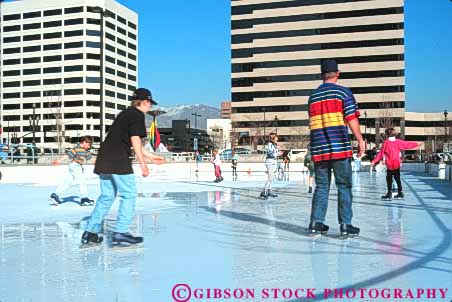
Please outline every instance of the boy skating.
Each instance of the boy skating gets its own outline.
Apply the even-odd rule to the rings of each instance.
[[[212,162],[214,166],[215,176],[216,178],[214,182],[218,183],[224,180],[224,179],[221,174],[221,160],[218,150],[214,150],[213,153],[213,155]]]

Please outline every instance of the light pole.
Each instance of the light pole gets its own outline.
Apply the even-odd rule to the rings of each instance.
[[[278,122],[279,120],[276,114],[274,118],[276,129],[276,136],[278,132]]]
[[[367,111],[365,111],[364,114],[364,127],[365,125],[364,134],[364,141],[367,142],[367,138],[366,140],[367,134]]]
[[[448,113],[447,109],[445,109],[443,115],[444,113],[444,122],[445,138],[445,143],[444,143],[446,146],[446,143],[448,148],[448,139],[447,122]],[[443,151],[450,151],[448,150],[444,150],[444,146],[443,148]]]
[[[103,143],[104,131],[104,17],[109,17],[110,15],[107,11],[102,8],[103,7],[95,6],[92,11],[100,14],[100,140],[99,144]]]
[[[202,116],[196,113],[191,113],[191,115],[195,117],[195,123],[194,128],[197,129],[197,117],[201,117]]]
[[[32,142],[34,146],[36,142],[36,128],[38,125],[39,120],[39,116],[37,116],[35,112],[36,110],[36,105],[37,104],[33,103],[33,112],[32,116],[29,117],[29,122],[33,137],[33,138]]]

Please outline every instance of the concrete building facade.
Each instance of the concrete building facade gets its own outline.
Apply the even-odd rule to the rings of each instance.
[[[309,133],[308,124],[307,102],[310,92],[320,84],[320,64],[322,59],[335,58],[340,65],[341,75],[340,84],[351,88],[358,101],[363,121],[362,131],[368,135],[368,140],[374,139],[376,126],[383,126],[388,119],[394,126],[399,127],[405,113],[404,42],[404,0],[312,0],[308,1],[288,0],[232,0],[231,7],[232,94],[232,129],[240,137],[239,144],[250,145],[253,149],[263,142],[262,137],[272,131],[277,131],[282,145],[299,147],[299,143],[304,141]]]
[[[2,4],[1,15],[0,106],[1,110],[0,119],[3,129],[2,138],[4,142],[13,138],[16,143],[33,143],[32,132],[35,132],[35,141],[37,146],[56,147],[66,146],[82,135],[92,135],[99,143],[100,131],[100,95],[104,94],[104,125],[107,132],[117,113],[128,105],[130,96],[137,85],[138,77],[138,18],[137,14],[114,0],[22,0]],[[104,92],[100,91],[101,45],[101,15],[95,8],[100,6],[108,13],[104,15]]]

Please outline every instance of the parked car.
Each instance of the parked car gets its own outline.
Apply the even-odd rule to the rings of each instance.
[[[232,158],[232,149],[224,149],[220,154],[220,158],[223,160],[231,160]],[[237,155],[247,155],[252,153],[251,150],[244,148],[235,148],[234,150]]]
[[[290,158],[292,162],[299,162],[303,161],[308,150],[306,149],[294,149],[290,150]]]

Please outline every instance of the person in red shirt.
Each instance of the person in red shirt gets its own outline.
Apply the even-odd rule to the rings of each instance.
[[[419,144],[415,142],[409,142],[396,138],[398,132],[393,128],[389,128],[384,131],[387,137],[380,151],[372,162],[372,166],[374,166],[383,159],[384,159],[387,169],[387,174],[386,178],[387,182],[387,194],[381,197],[384,200],[392,200],[392,189],[393,177],[397,184],[398,190],[398,194],[394,197],[397,199],[401,199],[405,196],[402,191],[402,187],[400,175],[401,159],[401,151],[415,148],[419,146]]]

